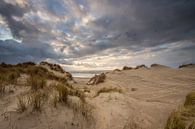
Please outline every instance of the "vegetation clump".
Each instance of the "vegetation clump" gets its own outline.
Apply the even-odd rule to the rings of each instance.
[[[165,129],[194,129],[195,125],[195,96],[195,92],[193,92],[189,93],[186,97],[186,99],[183,107],[179,108],[178,110],[173,112],[169,117],[167,121],[167,123]]]
[[[56,88],[58,95],[58,101],[60,102],[67,103],[68,97],[69,96],[75,96],[79,98],[82,102],[85,102],[85,97],[83,92],[75,89],[67,85],[59,84],[55,86],[57,87]]]
[[[24,112],[27,108],[27,106],[26,101],[23,95],[19,95],[21,96],[18,96],[18,101],[17,106],[19,107],[16,109],[20,112]]]
[[[99,74],[101,75],[96,75],[89,80],[87,84],[88,85],[96,85],[105,81],[106,77],[107,76],[103,73]]]
[[[186,97],[186,99],[184,105],[185,106],[191,106],[195,105],[195,92],[193,92],[189,93]]]
[[[45,85],[46,87],[46,79],[40,76],[36,75],[30,75],[30,76],[27,81],[28,83],[27,84],[31,86],[31,90],[37,91],[39,89],[43,89],[44,87]]]
[[[39,64],[42,65],[50,66],[49,67],[50,69],[56,71],[60,72],[61,73],[65,73],[65,72],[61,66],[57,64],[47,63],[49,62],[43,61]]]
[[[123,70],[130,70],[134,68],[126,66],[125,66],[124,65]]]
[[[179,66],[179,68],[183,68],[188,67],[195,66],[195,64],[189,63],[191,64],[183,64]]]
[[[5,85],[3,81],[3,80],[0,79],[0,95],[4,94],[5,92]]]
[[[145,65],[143,64],[141,65],[139,65],[134,68],[136,69],[145,68],[149,68]]]
[[[100,89],[96,92],[96,93],[94,97],[96,97],[100,95],[102,93],[106,93],[115,92],[122,93],[122,90],[116,87],[113,88],[111,87],[112,88],[104,87]]]

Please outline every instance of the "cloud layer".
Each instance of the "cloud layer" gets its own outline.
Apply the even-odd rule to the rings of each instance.
[[[42,60],[46,60],[62,64],[66,68],[71,70],[88,69],[111,69],[125,65],[150,64],[155,62],[173,66],[194,61],[195,39],[195,1],[191,0],[119,0],[46,0],[2,0],[0,4],[0,62],[16,63],[29,60],[38,62]]]

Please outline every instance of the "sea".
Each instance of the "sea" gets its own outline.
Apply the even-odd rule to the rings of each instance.
[[[107,70],[103,70],[99,71],[70,71],[70,73],[74,76],[72,77],[85,78],[90,78],[96,75],[100,74],[104,72],[104,73],[109,71]]]

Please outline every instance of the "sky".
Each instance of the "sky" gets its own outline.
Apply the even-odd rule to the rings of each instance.
[[[70,71],[85,70],[108,70],[117,68],[121,68],[126,65],[129,66],[135,66],[141,64],[149,65],[155,63],[176,67],[181,64],[190,63],[195,63],[195,0],[0,0],[0,62],[4,62],[13,64],[21,62],[30,61],[36,62],[45,61],[61,64],[66,69]]]

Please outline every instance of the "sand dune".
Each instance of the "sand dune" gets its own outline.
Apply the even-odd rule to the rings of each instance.
[[[149,68],[142,67],[138,69],[125,70],[114,72],[110,72],[106,74],[106,78],[104,82],[97,85],[87,85],[89,78],[75,78],[76,82],[72,84],[74,88],[84,92],[88,106],[84,107],[86,112],[83,112],[82,107],[76,106],[78,103],[77,98],[73,97],[69,97],[71,104],[67,106],[59,104],[57,108],[52,107],[50,102],[45,102],[41,112],[32,112],[28,110],[22,113],[17,113],[17,96],[27,90],[29,90],[29,87],[23,86],[9,86],[14,92],[0,97],[0,128],[3,129],[72,129],[163,129],[171,112],[184,102],[186,95],[191,91],[195,90],[195,67],[192,66],[179,69],[175,69],[160,65],[155,65]],[[75,107],[79,107],[79,110],[74,110]],[[84,114],[87,112],[91,114]]]

